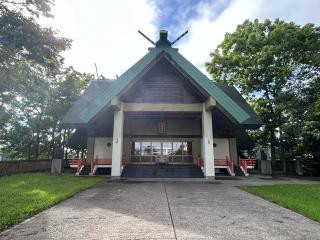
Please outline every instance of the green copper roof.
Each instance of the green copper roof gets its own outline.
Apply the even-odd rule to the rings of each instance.
[[[64,124],[76,124],[87,123],[99,112],[110,104],[112,98],[117,95],[133,80],[159,56],[164,53],[168,55],[173,61],[175,63],[201,87],[219,103],[219,105],[241,124],[246,122],[250,117],[250,116],[246,110],[226,93],[209,79],[199,70],[175,49],[171,47],[171,42],[167,40],[165,33],[160,31],[160,40],[156,42],[156,46],[149,51],[146,55],[125,72],[107,88],[100,92],[90,103],[85,105],[81,111],[77,112],[77,116],[72,120],[66,116],[64,119]]]
[[[235,102],[224,92],[218,87],[209,79],[198,69],[178,52],[171,48],[170,47],[167,51],[174,61],[193,79],[204,89],[228,112],[240,123],[241,123],[248,119],[249,115]]]
[[[91,106],[83,110],[79,115],[80,119],[85,123],[89,121],[93,117],[105,106],[110,103],[111,99],[115,96],[122,90],[142,71],[164,50],[162,47],[157,47],[153,49],[135,64],[120,76],[105,92],[98,96]]]

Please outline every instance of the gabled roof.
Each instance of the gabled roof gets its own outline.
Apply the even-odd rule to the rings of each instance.
[[[77,99],[64,117],[63,121],[65,125],[66,124],[79,124],[83,123],[82,119],[78,118],[82,110],[91,106],[97,97],[107,90],[110,85],[115,81],[113,80],[92,80],[91,79],[90,84],[87,88]]]
[[[152,49],[142,58],[111,84],[105,86],[106,88],[99,87],[98,92],[95,92],[92,97],[90,97],[96,88],[91,84],[81,97],[76,101],[74,105],[67,114],[64,119],[64,123],[74,125],[87,123],[103,109],[105,109],[110,103],[113,97],[118,95],[123,90],[137,77],[155,61],[163,55],[168,56],[177,67],[192,79],[205,91],[217,101],[219,105],[239,123],[244,124],[254,119],[259,121],[256,122],[252,121],[252,124],[261,124],[260,120],[249,106],[244,104],[243,101],[247,104],[240,94],[235,99],[230,95],[231,91],[226,88],[220,87],[209,79],[199,70],[175,49],[171,47],[171,43],[166,39],[166,32],[160,32],[160,39]],[[84,98],[83,102],[80,98]],[[241,97],[242,101],[238,101]]]
[[[247,125],[262,125],[262,121],[261,120],[256,114],[252,108],[242,96],[234,86],[226,85],[228,84],[218,83],[212,83],[215,84],[217,86],[235,102],[245,111],[246,111],[249,116],[249,118],[240,124]]]

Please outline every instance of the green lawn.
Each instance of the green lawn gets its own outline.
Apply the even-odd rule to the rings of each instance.
[[[246,191],[261,197],[265,199],[304,215],[309,218],[314,220],[320,222],[320,184],[283,184],[279,185],[257,186],[245,186],[240,188]]]
[[[104,178],[95,177],[58,176],[52,175],[48,173],[27,173],[25,174],[18,174],[10,176],[6,176],[0,177],[0,231],[5,229],[20,221],[41,211],[63,200],[71,197],[76,193],[101,183]]]

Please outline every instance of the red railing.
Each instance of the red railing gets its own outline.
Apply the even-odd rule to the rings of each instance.
[[[197,163],[198,167],[202,167],[203,165],[203,159],[199,158],[201,157],[199,155],[197,158]]]
[[[232,175],[233,173],[234,175],[234,165],[232,160],[228,159],[227,155],[225,159],[214,159],[214,165],[217,166],[224,166],[229,168]],[[204,162],[202,158],[198,157],[197,160],[197,164],[199,167],[203,167]]]
[[[214,162],[215,166],[224,166],[228,167],[232,175],[233,173],[234,175],[234,165],[232,160],[228,159],[227,155],[225,159],[215,159]]]
[[[111,158],[101,159],[95,158],[97,159],[92,160],[91,163],[91,173],[93,172],[96,165],[112,165],[112,160]]]
[[[242,167],[243,170],[245,174],[248,174],[248,168],[254,168],[256,160],[254,159],[241,159],[239,156],[239,166]]]
[[[110,158],[103,159],[97,158],[93,160],[92,159],[91,166],[91,173],[93,173],[95,166],[100,165],[112,165],[112,159]],[[128,163],[128,159],[127,157],[123,157],[122,160],[122,166],[126,165]]]
[[[76,166],[77,170],[77,173],[79,173],[81,169],[82,166],[84,165],[85,161],[84,159],[77,159],[73,158],[75,159],[67,159],[68,164],[71,166],[71,165]]]
[[[124,165],[128,164],[128,157],[123,157],[122,160],[122,166],[126,166]]]

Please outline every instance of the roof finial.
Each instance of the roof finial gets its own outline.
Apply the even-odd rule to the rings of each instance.
[[[171,44],[172,46],[174,44],[182,38],[188,33],[188,30],[186,30],[186,31],[173,41]]]
[[[147,40],[152,44],[155,46],[156,45],[152,40],[139,30],[138,31],[139,35],[140,34]]]
[[[188,30],[186,31],[177,38],[172,42],[168,40],[168,31],[166,30],[160,30],[159,35],[159,39],[156,43],[153,41],[143,33],[139,30],[138,29],[138,33],[142,35],[145,39],[155,46],[165,45],[170,46],[171,46],[177,42],[182,38],[188,33]]]

